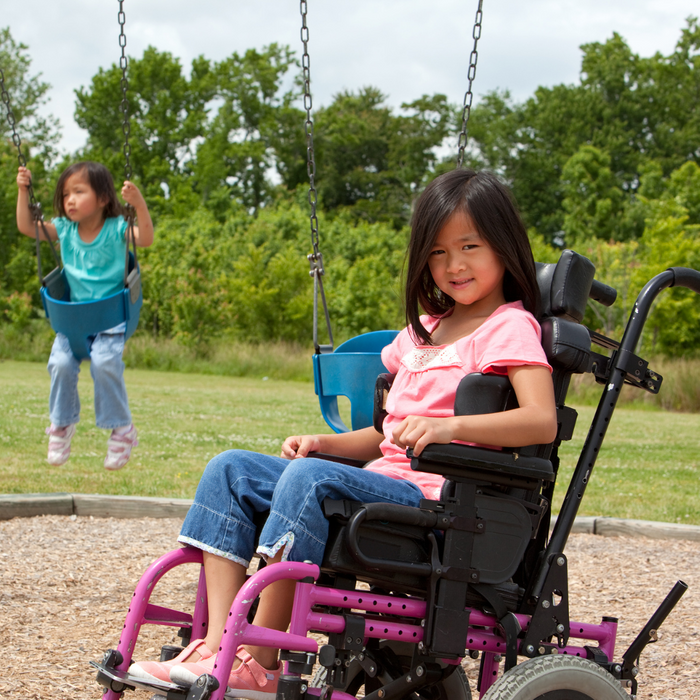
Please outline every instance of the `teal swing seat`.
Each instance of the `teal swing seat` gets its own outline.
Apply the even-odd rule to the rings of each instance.
[[[125,337],[129,338],[137,328],[143,300],[139,268],[136,256],[136,248],[133,240],[132,221],[127,231],[127,241],[130,237],[134,245],[133,254],[128,248],[125,263],[125,285],[123,289],[105,298],[90,301],[76,302],[70,301],[70,289],[52,241],[46,236],[58,266],[44,278],[41,272],[41,257],[39,243],[38,225],[44,225],[42,220],[36,222],[37,230],[37,258],[41,285],[40,294],[44,310],[52,328],[57,333],[61,333],[67,337],[74,356],[80,361],[89,359],[91,342],[97,334],[124,323],[126,324]]]
[[[72,302],[68,300],[52,298],[47,287],[41,287],[40,294],[44,309],[51,326],[56,333],[61,333],[68,338],[71,349],[78,360],[89,359],[91,339],[99,333],[126,322],[125,338],[129,338],[137,328],[143,299],[140,282],[134,285],[132,277],[132,285],[110,296],[98,300],[79,302]],[[133,269],[138,275],[138,267]]]
[[[363,334],[350,339],[340,345],[332,352],[314,354],[313,359],[315,392],[318,396],[322,415],[327,424],[337,433],[342,433],[350,430],[341,418],[338,407],[338,396],[345,396],[350,400],[352,431],[373,425],[374,388],[378,374],[388,372],[381,359],[381,350],[393,340],[399,332],[394,330],[381,330]]]

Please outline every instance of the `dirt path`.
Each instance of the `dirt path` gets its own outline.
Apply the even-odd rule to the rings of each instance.
[[[3,641],[0,698],[6,700],[98,700],[102,695],[88,661],[100,659],[105,648],[115,646],[135,584],[149,563],[174,546],[180,519],[146,519],[124,520],[79,517],[46,516],[0,521],[0,637]],[[678,540],[660,540],[572,535],[569,546],[571,618],[596,624],[604,614],[620,617],[618,658],[677,579],[683,579],[691,587],[664,625],[659,643],[649,646],[642,657],[639,700],[700,700],[700,543]],[[155,603],[175,606],[194,597],[195,569],[188,565],[162,579]],[[171,628],[146,628],[140,640],[136,658],[156,658],[161,644],[178,642]],[[146,700],[147,693],[127,693],[126,699]],[[469,679],[474,680],[474,668],[468,666]]]

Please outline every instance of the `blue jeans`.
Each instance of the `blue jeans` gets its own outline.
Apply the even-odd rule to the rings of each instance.
[[[271,512],[260,534],[257,551],[266,557],[272,557],[284,546],[283,560],[310,561],[320,565],[328,535],[328,522],[323,513],[321,504],[326,497],[371,502],[382,502],[418,506],[423,496],[418,486],[408,481],[395,479],[382,474],[319,459],[305,458],[292,460],[240,450],[230,450],[219,455],[209,462],[198,485],[194,501],[185,519],[178,541],[247,566],[255,551],[256,528],[253,520],[255,513]]]
[[[130,425],[132,421],[124,379],[124,365],[122,358],[125,341],[124,333],[98,333],[91,342],[90,355],[90,369],[94,384],[94,400],[97,427],[110,430],[116,428]],[[48,364],[48,369],[51,379],[49,403],[50,419],[55,426],[65,426],[79,422],[80,402],[78,391],[78,378],[80,370],[80,363],[72,353],[68,340],[63,334],[58,333],[54,341]]]

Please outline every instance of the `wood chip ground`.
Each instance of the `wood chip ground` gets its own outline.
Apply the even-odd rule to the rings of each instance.
[[[0,634],[3,662],[0,671],[0,699],[5,700],[97,700],[102,696],[89,660],[99,660],[106,648],[115,647],[133,590],[140,575],[153,560],[176,545],[180,519],[117,519],[68,516],[44,516],[0,521]],[[604,614],[620,618],[617,660],[678,578],[691,587],[662,628],[660,642],[649,646],[643,655],[638,698],[646,700],[700,700],[700,542],[572,535],[568,547],[572,620],[597,623]],[[184,566],[163,578],[152,601],[163,605],[190,609],[195,589],[196,567]],[[174,629],[145,626],[134,658],[157,659],[161,644],[178,642]],[[473,689],[476,668],[471,662],[466,667]],[[135,700],[148,700],[147,692],[126,694]]]

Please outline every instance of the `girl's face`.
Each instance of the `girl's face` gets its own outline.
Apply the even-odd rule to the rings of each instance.
[[[461,211],[456,211],[447,221],[438,234],[428,260],[429,268],[435,283],[442,292],[452,298],[457,305],[469,306],[473,312],[489,314],[505,302],[503,291],[503,280],[505,272],[505,265],[491,247],[480,235],[470,218]]]
[[[69,176],[66,181],[62,192],[64,210],[68,218],[72,221],[79,223],[94,216],[98,213],[101,214],[104,204],[98,197],[81,170]]]

